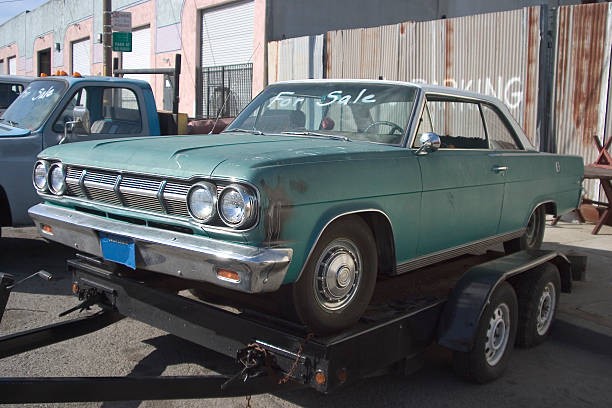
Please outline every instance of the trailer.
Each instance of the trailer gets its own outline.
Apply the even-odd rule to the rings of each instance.
[[[455,371],[461,376],[476,382],[492,381],[502,375],[514,344],[528,348],[544,341],[550,330],[561,292],[571,292],[572,278],[579,277],[583,271],[572,268],[571,258],[554,251],[534,250],[505,255],[497,253],[465,257],[408,274],[404,283],[393,278],[387,280],[395,293],[385,292],[385,282],[380,286],[382,291],[356,326],[331,336],[315,336],[305,327],[260,311],[243,308],[240,312],[185,296],[180,291],[184,282],[155,274],[134,275],[99,259],[81,255],[67,262],[68,271],[72,274],[72,291],[81,302],[62,314],[96,307],[97,311],[75,319],[0,337],[0,359],[96,331],[127,317],[141,321],[236,360],[235,375],[169,377],[48,377],[0,379],[0,402],[5,403],[28,403],[209,398],[245,396],[304,387],[309,387],[323,393],[330,393],[366,377],[383,373],[407,374],[422,366],[424,349],[435,342],[452,350]],[[3,315],[11,290],[16,285],[11,275],[0,273],[0,319]],[[38,272],[45,278],[51,278],[47,273]],[[584,266],[584,259],[575,263]]]

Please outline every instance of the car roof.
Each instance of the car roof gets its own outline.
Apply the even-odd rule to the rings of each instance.
[[[0,75],[0,83],[14,83],[27,84],[36,78],[34,77],[23,76],[13,75]]]
[[[85,76],[77,77],[65,75],[59,75],[57,76],[53,75],[51,76],[41,77],[34,79],[35,81],[44,80],[62,80],[67,82],[71,86],[83,82],[95,82],[106,83],[110,85],[119,85],[132,84],[141,88],[147,89],[151,87],[148,82],[141,80],[129,78],[125,78],[104,76]]]
[[[307,80],[290,80],[277,82],[271,85],[293,84],[304,83],[337,83],[360,84],[384,84],[400,86],[407,86],[419,88],[426,93],[440,95],[445,95],[470,99],[475,99],[497,104],[501,102],[498,98],[483,94],[459,89],[457,88],[429,84],[418,82],[411,82],[384,80],[362,79],[311,79]]]

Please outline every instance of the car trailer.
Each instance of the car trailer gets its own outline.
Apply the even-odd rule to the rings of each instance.
[[[72,402],[212,398],[246,396],[310,386],[321,393],[328,393],[365,377],[387,372],[412,373],[421,366],[423,351],[434,341],[454,351],[454,365],[459,374],[478,382],[490,381],[501,375],[517,333],[517,343],[527,346],[536,345],[548,332],[560,291],[570,292],[573,278],[582,272],[573,269],[569,258],[557,252],[538,250],[491,257],[466,269],[450,289],[437,296],[414,296],[371,307],[355,327],[331,336],[314,336],[304,327],[267,314],[247,311],[239,313],[182,296],[145,280],[122,276],[102,261],[82,255],[67,262],[68,271],[73,275],[72,289],[82,302],[64,314],[98,305],[101,310],[88,316],[0,337],[0,359],[96,331],[128,316],[235,359],[238,364],[234,376],[70,377],[0,378],[0,403]],[[0,274],[0,319],[15,281],[9,274]]]

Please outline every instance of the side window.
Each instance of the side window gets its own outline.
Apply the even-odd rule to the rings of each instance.
[[[470,101],[456,100],[448,100],[432,100],[428,101],[428,111],[430,116],[433,129],[441,138],[441,148],[474,149],[488,149],[488,144],[479,104]]]
[[[142,119],[136,94],[132,90],[125,88],[105,88],[102,94],[102,98],[101,102],[102,108],[102,115],[94,122],[92,118],[92,124],[91,133],[97,133],[122,134],[134,134],[142,132]]]
[[[86,88],[81,88],[74,94],[54,124],[53,129],[56,132],[64,132],[64,128],[66,123],[74,120],[73,110],[77,105],[86,106],[87,100],[87,93],[88,93]]]
[[[426,101],[420,120],[419,118],[419,123],[415,140],[412,146],[417,148],[421,146],[420,141],[420,137],[425,133],[429,133],[434,131],[431,118],[429,111],[428,103]]]
[[[504,120],[500,116],[497,110],[485,104],[482,104],[482,109],[489,138],[492,148],[498,150],[521,150],[520,146],[517,142],[513,131],[509,128]]]

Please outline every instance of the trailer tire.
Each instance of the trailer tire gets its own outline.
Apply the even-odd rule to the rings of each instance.
[[[543,240],[545,230],[546,218],[545,208],[543,205],[536,208],[530,217],[527,224],[525,233],[521,236],[517,238],[504,242],[504,249],[506,254],[514,253],[523,250],[531,250],[540,248]]]
[[[316,245],[300,277],[292,289],[292,305],[298,319],[316,334],[327,334],[339,331],[355,324],[364,312],[372,297],[377,275],[377,250],[373,234],[370,228],[360,217],[352,216],[333,223],[323,233]]]
[[[519,320],[516,343],[518,347],[528,348],[540,344],[547,338],[556,315],[561,283],[558,268],[550,263],[546,263],[520,275],[516,287],[519,304]]]
[[[517,331],[518,304],[515,292],[510,283],[502,282],[493,292],[480,320],[474,344],[471,350],[467,352],[454,351],[453,364],[456,374],[465,379],[479,383],[485,383],[499,378],[506,369],[509,357],[513,348]]]

